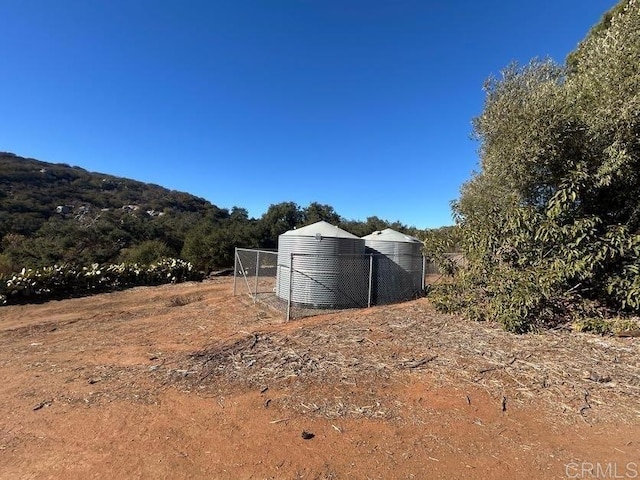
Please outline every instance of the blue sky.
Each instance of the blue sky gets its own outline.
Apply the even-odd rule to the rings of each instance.
[[[201,196],[221,207],[244,206],[254,218],[263,214],[270,204],[292,200],[303,207],[314,201],[331,205],[344,218],[364,220],[372,215],[425,229],[452,223],[449,204],[478,163],[477,143],[470,139],[472,118],[482,112],[484,80],[511,62],[549,56],[561,62],[616,0],[499,1],[353,0],[0,0],[2,26],[0,92],[0,150],[46,161],[67,163],[91,170],[140,180]]]

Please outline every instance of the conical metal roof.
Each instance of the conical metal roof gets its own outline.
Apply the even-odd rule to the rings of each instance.
[[[376,231],[361,238],[365,240],[386,241],[393,242],[414,243],[418,243],[422,244],[422,241],[412,236],[407,235],[389,228],[380,231]]]
[[[344,238],[358,239],[360,238],[325,221],[319,221],[319,222],[299,228],[287,231],[281,235],[308,237],[317,237],[319,234],[321,237]]]

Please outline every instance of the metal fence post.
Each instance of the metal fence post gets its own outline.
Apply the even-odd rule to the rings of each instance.
[[[294,252],[290,253],[289,277],[288,293],[287,310],[287,317],[286,322],[290,321],[291,311],[292,284],[293,280],[293,264]]]
[[[258,288],[259,271],[260,265],[260,251],[258,250],[256,255],[256,259],[255,284],[255,291],[253,297],[253,298],[255,304],[257,300]]]
[[[233,291],[233,296],[237,295],[236,294],[236,285],[237,271],[238,255],[237,246],[234,250],[234,272]]]
[[[373,254],[369,254],[369,268],[368,289],[368,308],[371,307],[372,293],[372,289],[373,281],[372,283],[373,263]]]

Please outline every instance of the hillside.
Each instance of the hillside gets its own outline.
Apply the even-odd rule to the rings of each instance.
[[[271,205],[260,219],[249,218],[247,210],[242,208],[221,209],[208,201],[183,192],[172,191],[160,186],[100,173],[91,172],[64,164],[53,164],[8,153],[0,153],[0,275],[15,272],[25,267],[34,268],[63,263],[86,265],[94,263],[132,262],[149,263],[165,256],[179,257],[191,262],[199,269],[204,271],[233,265],[234,247],[275,248],[279,235],[290,229],[321,220],[336,224],[360,237],[388,227],[414,235],[428,235],[398,222],[392,223],[374,216],[363,221],[343,219],[331,206],[313,202],[304,208],[291,201]],[[440,244],[450,236],[445,229],[435,234]]]
[[[203,217],[224,218],[229,215],[229,211],[220,209],[206,200],[186,193],[169,190],[160,186],[101,173],[90,172],[79,167],[45,162],[4,152],[0,156],[0,272],[28,266],[40,266],[58,262],[73,262],[84,263],[115,261],[131,252],[131,248],[150,242],[145,250],[154,249],[166,255],[179,255],[187,232]]]
[[[149,216],[160,216],[167,213],[176,213],[193,212],[202,214],[217,207],[204,199],[186,193],[169,190],[160,186],[100,173],[92,172],[65,164],[55,164],[18,156],[12,153],[0,152],[0,231],[3,235],[9,232],[27,235],[33,233],[52,217],[90,215],[99,211],[123,210],[128,212],[139,211]]]

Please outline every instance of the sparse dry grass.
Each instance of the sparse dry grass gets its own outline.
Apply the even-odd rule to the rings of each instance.
[[[296,408],[328,417],[355,415],[373,417],[394,416],[393,405],[385,404],[375,397],[367,398],[367,387],[419,371],[425,372],[441,384],[471,385],[484,389],[500,403],[505,397],[507,407],[542,402],[561,420],[590,422],[609,421],[637,422],[640,416],[637,399],[640,392],[640,345],[636,338],[605,337],[559,330],[527,335],[515,335],[503,331],[497,325],[473,322],[435,313],[424,299],[400,305],[356,310],[291,323],[279,330],[242,332],[177,360],[177,370],[190,372],[174,378],[200,389],[216,386],[217,379],[262,388],[295,380],[288,403]],[[313,385],[330,382],[342,390],[335,398],[313,398]],[[352,399],[341,394],[348,390],[357,390]]]
[[[201,301],[204,297],[201,295],[180,295],[170,298],[166,303],[166,307],[178,307],[185,306],[191,303]]]

